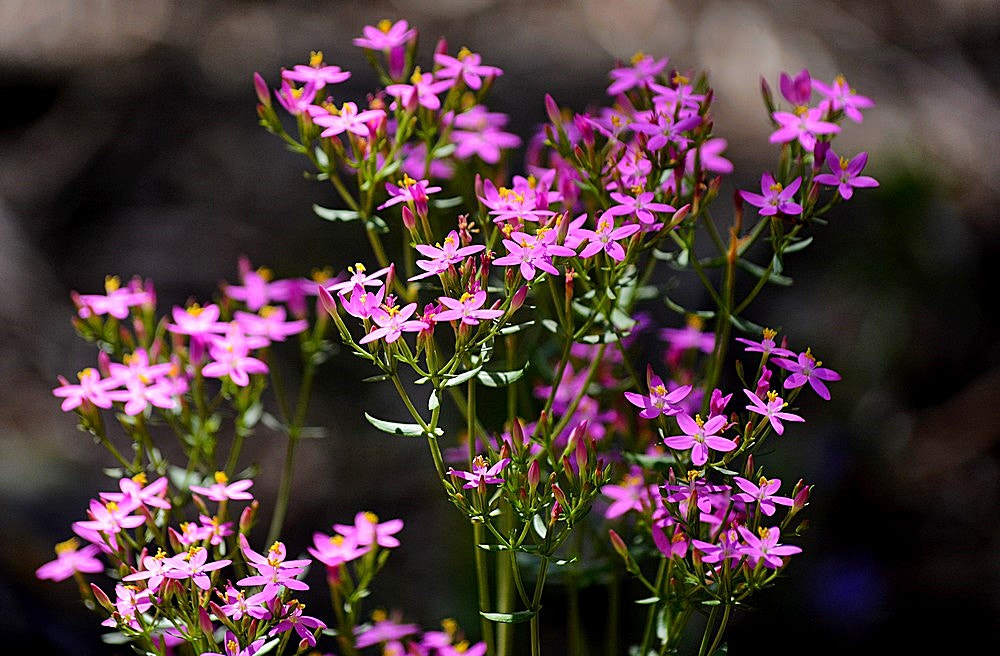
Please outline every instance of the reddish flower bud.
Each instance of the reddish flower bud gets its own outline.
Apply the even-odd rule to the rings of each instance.
[[[95,601],[106,610],[110,612],[115,610],[115,606],[104,591],[94,583],[90,583],[90,587]]]
[[[266,107],[271,107],[271,98],[270,91],[263,77],[256,71],[253,76],[253,82],[255,93],[259,102]]]
[[[404,205],[401,211],[403,224],[406,229],[410,231],[414,231],[416,224],[416,218],[414,214],[408,206]]]
[[[626,545],[620,536],[613,530],[609,528],[609,537],[612,545],[616,553],[624,559],[628,560],[629,553]]]
[[[529,491],[533,494],[540,482],[540,467],[537,460],[533,460],[529,466],[527,476]]]
[[[511,310],[515,311],[523,305],[529,289],[527,285],[524,285],[515,292],[511,300]]]
[[[255,522],[256,514],[259,507],[259,503],[255,498],[248,506],[244,508],[240,516],[239,523],[239,532],[243,534],[247,533],[251,529]]]
[[[546,94],[544,102],[547,115],[552,124],[557,125],[561,124],[561,113],[556,103],[550,94]]]

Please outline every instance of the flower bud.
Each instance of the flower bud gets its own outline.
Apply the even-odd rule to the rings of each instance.
[[[440,37],[435,47],[433,55],[446,55],[448,50],[448,45],[447,41],[444,37]]]
[[[94,583],[90,583],[90,587],[95,601],[106,610],[110,612],[115,611],[115,606],[104,591]]]
[[[416,218],[414,214],[408,206],[404,205],[401,211],[402,215],[402,219],[404,226],[407,230],[412,232],[415,228],[416,224]]]
[[[551,486],[553,494],[556,500],[557,504],[563,506],[567,506],[567,499],[565,493],[561,489],[558,483],[553,483]],[[565,458],[563,462],[568,462]]]
[[[744,469],[743,473],[743,477],[751,481],[754,477],[754,459],[753,454],[750,454],[747,459]]]
[[[240,516],[239,523],[239,530],[240,534],[247,534],[255,522],[256,514],[259,507],[259,503],[255,498],[248,506],[244,508]]]
[[[259,102],[265,107],[271,107],[271,98],[270,91],[263,77],[256,71],[253,76],[253,82],[255,93]]]
[[[527,285],[524,285],[517,290],[512,297],[510,306],[512,311],[515,311],[521,307],[524,303],[529,289]]]
[[[213,635],[214,627],[208,612],[203,608],[199,608],[199,623],[202,630],[205,635]]]
[[[549,120],[552,124],[557,126],[561,124],[561,114],[558,106],[550,94],[546,94],[544,99],[546,113]]]
[[[527,476],[530,494],[533,494],[540,482],[540,468],[538,460],[533,460],[529,466]]]
[[[769,114],[771,114],[776,110],[771,89],[766,79],[762,76],[760,80],[762,97]]]
[[[609,537],[612,545],[616,553],[625,560],[627,561],[629,557],[629,553],[626,545],[620,536],[613,529],[609,529]]]
[[[322,309],[332,316],[336,315],[338,310],[335,302],[332,296],[326,288],[322,285],[317,285],[317,295]]]
[[[803,481],[800,480],[795,487],[796,491],[793,498],[793,504],[791,508],[791,512],[798,512],[808,504],[808,500],[811,492],[812,486],[808,485],[803,485]]]

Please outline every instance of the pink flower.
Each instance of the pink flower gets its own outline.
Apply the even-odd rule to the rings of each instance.
[[[680,408],[677,404],[689,395],[692,389],[692,385],[687,385],[676,388],[668,392],[661,379],[650,372],[648,373],[649,395],[643,395],[633,392],[625,392],[626,399],[634,405],[644,409],[640,412],[640,416],[646,419],[653,419],[661,415],[666,416],[672,416],[680,412]]]
[[[342,71],[339,66],[329,66],[324,64],[322,52],[312,52],[309,65],[295,65],[292,70],[282,70],[282,78],[302,83],[312,83],[317,90],[321,89],[327,84],[336,84],[350,79],[351,73],[347,71]]]
[[[355,646],[360,649],[380,643],[397,640],[407,636],[415,634],[421,630],[417,624],[401,624],[385,617],[383,612],[375,615],[375,622],[370,626],[363,626],[354,628],[357,635],[355,642]]]
[[[314,547],[307,547],[307,551],[315,558],[330,568],[337,568],[340,564],[352,561],[367,553],[370,549],[370,545],[359,546],[356,541],[356,532],[352,535],[352,539],[336,534],[332,536],[317,532],[313,534]]]
[[[381,305],[385,292],[385,288],[381,287],[377,292],[373,293],[367,291],[359,284],[355,284],[349,300],[342,292],[338,294],[342,305],[347,313],[361,319],[368,319]]]
[[[802,552],[801,548],[790,545],[782,545],[778,543],[780,536],[780,530],[777,526],[768,528],[762,527],[758,529],[759,537],[755,535],[745,527],[739,525],[738,530],[744,541],[743,545],[738,548],[739,552],[747,556],[750,567],[756,567],[758,562],[763,561],[765,567],[769,569],[776,569],[782,566],[783,562],[781,556],[793,555]]]
[[[418,68],[413,74],[410,79],[411,84],[390,84],[385,89],[386,93],[398,99],[404,108],[408,111],[414,111],[421,106],[433,111],[440,109],[442,103],[437,95],[454,85],[454,80],[444,80],[436,81],[433,73],[421,73]]]
[[[614,519],[630,511],[643,512],[651,507],[650,486],[646,484],[643,478],[641,468],[633,466],[630,471],[623,479],[620,485],[604,485],[601,489],[601,493],[612,500],[604,515],[606,519]],[[655,486],[652,487],[655,493]]]
[[[348,267],[347,271],[351,274],[348,279],[326,287],[330,293],[341,292],[352,290],[359,285],[362,287],[373,286],[381,286],[385,284],[381,279],[389,272],[392,267],[385,267],[369,274],[364,264],[359,262],[352,267]]]
[[[308,327],[308,322],[304,319],[294,320],[285,322],[286,312],[285,307],[266,305],[259,309],[258,314],[236,311],[234,317],[246,336],[254,336],[263,337],[270,341],[284,341],[288,336],[304,332]]]
[[[391,197],[376,209],[380,210],[403,202],[412,203],[417,210],[418,214],[427,214],[428,195],[442,190],[440,186],[430,186],[429,180],[414,180],[405,174],[403,179],[396,185],[386,182],[386,189]]]
[[[657,60],[650,56],[637,53],[632,60],[632,66],[617,68],[610,71],[612,81],[607,90],[608,95],[614,96],[639,86],[649,85],[666,66],[669,60],[665,58]]]
[[[356,104],[352,102],[345,102],[337,114],[332,113],[320,114],[313,117],[313,122],[326,129],[319,135],[326,138],[338,135],[346,131],[362,137],[368,137],[372,134],[371,126],[373,122],[385,118],[385,112],[380,109],[370,109],[359,112]]]
[[[411,303],[400,309],[397,305],[383,306],[374,310],[371,317],[372,321],[378,326],[359,340],[359,344],[366,344],[376,340],[384,338],[385,342],[391,344],[401,337],[403,332],[417,332],[426,328],[426,324],[419,320],[408,320],[414,313],[418,304]]]
[[[801,416],[791,413],[785,412],[781,409],[788,405],[778,396],[776,392],[770,391],[766,394],[767,401],[766,403],[754,393],[745,389],[744,392],[751,401],[752,405],[746,406],[746,410],[765,416],[778,435],[782,435],[784,431],[784,427],[780,420],[799,422],[805,421]]]
[[[298,116],[307,111],[315,99],[317,91],[317,86],[312,82],[308,82],[301,88],[294,85],[287,79],[282,79],[282,83],[281,87],[275,90],[275,96],[284,109],[291,115]]]
[[[231,560],[225,559],[208,563],[208,551],[201,547],[191,547],[189,550],[171,558],[172,568],[164,573],[167,578],[176,579],[192,579],[197,587],[205,591],[211,589],[211,581],[207,573],[220,569],[230,564]]]
[[[388,51],[403,45],[417,37],[416,30],[410,29],[406,20],[401,20],[395,23],[387,20],[379,21],[378,26],[365,26],[362,31],[364,36],[353,39],[353,44],[359,47],[373,50]]]
[[[747,503],[758,503],[761,511],[768,516],[773,516],[776,510],[775,504],[790,506],[794,503],[791,498],[775,495],[780,488],[781,479],[767,479],[761,476],[758,486],[746,479],[735,475],[733,480],[743,492],[735,495],[735,498]]]
[[[822,362],[816,360],[809,349],[799,354],[796,360],[785,358],[775,358],[774,363],[783,368],[793,372],[784,382],[784,389],[792,389],[803,386],[807,382],[819,396],[825,400],[830,400],[831,396],[829,390],[823,381],[841,381],[841,376],[831,369],[822,367]]]
[[[758,352],[763,355],[794,356],[795,354],[790,350],[776,346],[774,339],[778,332],[768,328],[764,328],[761,341],[757,342],[744,338],[737,337],[735,340],[747,345],[745,349],[746,352]]]
[[[129,514],[134,508],[121,507],[114,501],[101,502],[97,500],[91,500],[88,512],[90,520],[75,522],[74,527],[78,526],[82,528],[96,531],[106,534],[114,534],[126,529],[135,528],[145,523],[146,519],[142,516]]]
[[[472,294],[466,292],[458,299],[447,297],[439,297],[438,302],[449,309],[436,313],[435,321],[453,321],[460,320],[462,324],[473,325],[478,325],[481,320],[491,320],[503,316],[504,312],[498,309],[481,309],[485,302],[487,297],[486,291],[480,290]]]
[[[682,450],[691,449],[692,463],[696,466],[701,466],[707,462],[709,449],[725,452],[734,450],[737,446],[734,441],[715,434],[725,428],[727,423],[726,417],[722,415],[711,417],[707,422],[703,422],[700,417],[692,418],[685,413],[680,413],[674,416],[680,428],[685,434],[665,438],[664,443],[670,448]]]
[[[452,230],[443,242],[432,246],[425,244],[417,244],[413,247],[422,255],[431,258],[430,260],[417,260],[416,264],[425,272],[409,278],[410,281],[444,273],[450,266],[460,263],[467,257],[485,250],[485,245],[478,245],[460,246],[460,238],[456,231]]]
[[[797,139],[805,151],[812,152],[817,142],[817,135],[835,134],[840,132],[840,127],[833,123],[822,120],[825,112],[819,108],[813,108],[797,107],[795,113],[777,111],[772,114],[773,119],[779,124],[779,129],[772,134],[768,140],[772,143],[787,143]]]
[[[227,630],[224,643],[225,649],[225,653],[211,652],[203,652],[200,656],[254,656],[263,645],[266,640],[265,638],[260,638],[254,641],[245,648],[241,649],[237,637],[232,632]]]
[[[802,206],[792,201],[801,184],[801,177],[797,177],[787,188],[778,183],[769,172],[762,173],[761,184],[762,195],[742,190],[738,193],[747,202],[759,208],[759,215],[764,216],[773,216],[780,212],[789,215],[798,215],[802,213]]]
[[[246,491],[253,485],[253,481],[249,479],[245,479],[229,484],[227,475],[221,471],[217,471],[214,476],[215,482],[208,487],[195,485],[191,485],[189,489],[194,493],[202,495],[211,500],[218,502],[229,500],[249,500],[253,499],[253,495]]]
[[[147,285],[148,289],[144,289],[142,285],[138,280],[134,280],[126,287],[122,288],[119,278],[110,275],[105,281],[106,295],[78,295],[74,297],[78,307],[78,315],[85,319],[93,315],[109,315],[120,320],[128,317],[130,313],[130,308],[143,305],[152,305],[154,301],[151,285]]]
[[[245,387],[250,383],[249,374],[266,374],[269,370],[267,364],[260,360],[249,355],[250,349],[265,346],[268,340],[258,336],[247,336],[236,321],[230,323],[226,335],[213,337],[210,347],[210,355],[214,360],[203,367],[202,374],[207,377],[216,378],[229,377],[236,386]]]
[[[629,224],[614,229],[613,211],[609,210],[603,214],[598,222],[596,232],[581,227],[577,231],[577,235],[588,240],[587,244],[579,254],[580,258],[590,258],[603,250],[612,259],[620,262],[625,259],[625,250],[617,241],[627,238],[640,230],[641,226],[637,224]]]
[[[812,82],[810,73],[807,69],[803,69],[794,79],[787,73],[783,71],[780,75],[779,84],[782,95],[790,102],[794,105],[801,106],[807,106],[810,101],[812,89]]]
[[[56,560],[48,562],[37,569],[35,573],[37,578],[60,581],[70,578],[76,573],[96,573],[104,571],[104,564],[95,557],[100,552],[100,548],[93,544],[79,548],[79,543],[76,539],[72,538],[55,546]]]
[[[78,373],[79,385],[72,385],[65,378],[59,377],[61,386],[53,390],[53,395],[64,399],[61,405],[62,411],[68,411],[76,408],[87,402],[97,407],[107,409],[111,407],[113,403],[112,397],[108,395],[108,391],[118,386],[120,382],[114,379],[101,379],[99,372],[93,368],[86,368]]]
[[[400,541],[392,536],[400,531],[404,524],[402,519],[395,519],[380,523],[378,516],[370,512],[358,512],[355,517],[355,522],[353,526],[336,524],[333,528],[348,540],[354,540],[358,546],[366,546],[377,544],[382,547],[389,548],[399,547]]]
[[[500,472],[511,462],[510,458],[504,458],[490,466],[483,456],[477,455],[472,464],[472,471],[460,471],[449,468],[447,474],[467,481],[463,486],[464,489],[470,489],[479,487],[481,485],[491,485],[503,483],[504,479],[499,476]]]
[[[872,107],[874,103],[870,98],[857,94],[842,75],[838,75],[831,86],[817,80],[812,81],[812,87],[826,98],[818,105],[822,110],[830,113],[841,110],[853,121],[859,123],[864,120],[860,110]]]
[[[282,587],[297,590],[308,590],[309,586],[297,578],[311,562],[309,559],[286,560],[286,549],[282,542],[275,542],[269,549],[266,556],[251,549],[245,535],[240,533],[239,539],[241,550],[250,566],[257,570],[258,574],[249,576],[237,581],[237,585],[244,586],[250,586],[263,585],[265,593],[275,594]]]
[[[122,580],[130,582],[140,580],[147,580],[146,588],[154,593],[159,587],[166,575],[174,566],[174,561],[166,556],[165,552],[159,550],[155,555],[143,555],[141,558],[142,569],[124,577]],[[147,554],[144,549],[143,554]]]
[[[463,48],[458,54],[457,58],[442,53],[434,54],[434,61],[440,68],[434,72],[436,77],[443,80],[456,80],[461,79],[469,89],[476,90],[482,88],[482,77],[492,78],[502,75],[503,71],[499,67],[482,65],[480,55]]]
[[[838,157],[831,147],[826,154],[826,162],[832,173],[824,173],[815,176],[814,180],[818,183],[830,186],[837,186],[839,195],[845,200],[852,198],[854,188],[865,188],[878,187],[879,183],[872,177],[860,175],[867,162],[868,156],[866,152],[862,152],[849,161],[843,157]]]

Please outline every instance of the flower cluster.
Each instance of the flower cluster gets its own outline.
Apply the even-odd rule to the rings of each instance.
[[[379,75],[380,86],[363,98],[338,98],[335,88],[353,75],[315,52],[306,63],[282,70],[277,88],[254,75],[260,124],[309,161],[310,177],[331,184],[343,206],[313,209],[326,221],[361,225],[372,249],[371,266],[358,262],[339,275],[279,280],[242,260],[238,284],[225,285],[217,302],[172,308],[171,318],[155,318],[155,294],[149,282],[108,280],[105,295],[76,295],[78,331],[103,349],[97,365],[53,391],[129,473],[116,492],[101,494],[73,530],[87,545],[65,542],[37,575],[56,580],[99,572],[105,557],[116,579],[115,602],[98,587],[88,591],[108,613],[105,623],[148,651],[186,642],[196,654],[252,655],[259,652],[312,649],[328,634],[346,656],[372,648],[391,655],[511,654],[511,627],[527,621],[533,654],[540,653],[539,620],[547,574],[564,567],[568,579],[621,563],[649,592],[650,616],[636,653],[676,653],[691,615],[710,607],[699,655],[718,654],[732,609],[775,580],[791,560],[811,487],[800,481],[787,494],[755,461],[804,418],[794,404],[804,389],[828,401],[839,374],[750,319],[752,300],[771,283],[789,284],[785,263],[808,246],[833,207],[878,182],[863,173],[869,154],[842,155],[831,147],[845,119],[859,123],[872,103],[839,77],[829,86],[804,72],[779,79],[785,110],[762,84],[779,163],[760,175],[760,189],[737,192],[729,225],[707,212],[733,164],[724,156],[728,142],[714,134],[713,91],[704,78],[642,53],[610,70],[609,106],[576,113],[544,97],[548,121],[528,143],[526,174],[506,178],[508,151],[522,143],[484,100],[502,71],[465,47],[452,55],[442,39],[427,67],[416,65],[418,32],[405,21],[382,21],[353,41]],[[364,414],[375,429],[426,442],[442,494],[471,522],[482,642],[471,644],[452,621],[431,632],[378,609],[364,622],[360,607],[404,527],[401,519],[382,521],[370,511],[315,535],[307,553],[324,567],[335,618],[330,624],[306,614],[300,599],[311,558],[293,558],[278,537],[290,495],[292,460],[304,427],[313,374],[330,350],[325,334],[331,323],[344,348],[377,370],[367,381],[391,383],[408,417],[400,422]],[[257,508],[248,471],[238,469],[243,441],[262,419],[288,439],[288,457],[264,551],[250,545]],[[303,374],[295,403],[276,385],[277,417],[264,409],[272,350],[297,335]],[[171,466],[154,444],[162,425],[178,434],[187,464]],[[703,288],[708,307],[683,307],[671,295],[685,281]],[[102,418],[112,408],[136,456],[126,459]],[[224,418],[234,419],[226,465],[217,465]],[[390,257],[382,235],[395,229],[403,235],[404,253]],[[610,543],[583,543],[600,521],[610,524]],[[656,325],[657,306],[677,313],[680,325]],[[743,344],[731,384],[724,375],[736,344]],[[231,505],[249,503],[235,521]]]

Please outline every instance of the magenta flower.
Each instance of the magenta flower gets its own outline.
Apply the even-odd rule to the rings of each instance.
[[[800,416],[792,413],[785,412],[782,410],[787,404],[776,392],[770,391],[766,394],[767,401],[766,403],[759,397],[749,390],[744,389],[745,393],[751,401],[752,405],[746,406],[746,410],[765,416],[778,435],[784,434],[784,427],[780,420],[798,422],[802,422],[806,421]]]
[[[696,466],[700,466],[706,463],[708,459],[709,449],[724,452],[732,451],[736,448],[736,444],[733,440],[716,435],[719,431],[724,430],[727,424],[727,418],[722,415],[711,417],[706,423],[698,417],[692,418],[687,413],[678,413],[675,417],[680,429],[684,434],[665,438],[664,443],[672,449],[684,450],[691,449],[692,463]]]
[[[470,325],[478,325],[481,320],[491,320],[503,316],[504,312],[498,309],[481,309],[487,298],[486,290],[480,290],[472,294],[466,292],[458,299],[447,297],[439,297],[438,301],[448,309],[435,314],[435,321],[459,321],[463,324]]]
[[[281,614],[283,618],[268,632],[271,636],[294,630],[300,639],[299,646],[300,650],[304,650],[306,645],[313,648],[316,644],[315,631],[327,628],[326,624],[317,618],[303,614],[304,605],[296,600],[291,600],[285,607]]]
[[[216,471],[214,477],[215,482],[208,487],[191,485],[189,489],[194,493],[202,495],[211,500],[218,502],[229,500],[253,500],[253,495],[246,491],[253,485],[253,480],[245,479],[232,483],[228,483],[228,477],[223,471]]]
[[[76,573],[97,573],[104,571],[104,564],[95,557],[101,551],[97,545],[91,544],[79,549],[79,542],[74,537],[66,541],[56,545],[55,550],[57,558],[39,567],[35,572],[36,578],[60,581],[70,578]]]
[[[874,102],[868,97],[857,94],[842,75],[838,75],[831,86],[817,80],[812,81],[812,87],[826,98],[819,104],[819,108],[830,113],[841,110],[854,122],[860,123],[864,120],[860,110],[874,106]]]
[[[100,492],[101,499],[105,501],[114,501],[120,506],[134,508],[141,506],[164,509],[170,509],[171,505],[169,500],[165,498],[168,490],[168,480],[165,476],[159,478],[151,484],[145,485],[146,478],[143,472],[132,478],[124,477],[119,480],[119,487],[122,492]]]
[[[400,309],[397,305],[390,305],[377,308],[373,311],[371,319],[378,326],[359,340],[359,344],[366,344],[379,339],[384,339],[386,343],[391,344],[401,337],[403,332],[417,332],[426,328],[426,324],[419,320],[408,320],[414,313],[417,307],[417,303],[411,303]]]
[[[73,526],[100,532],[108,535],[117,533],[125,529],[131,529],[143,525],[146,520],[144,516],[130,514],[134,509],[127,506],[119,506],[114,500],[103,503],[95,499],[91,499],[88,512],[89,520],[75,522]]]
[[[714,333],[700,330],[703,324],[697,316],[692,315],[688,320],[684,328],[677,329],[673,328],[664,328],[659,331],[660,337],[669,343],[671,355],[674,357],[685,350],[695,349],[705,353],[712,353],[715,343]]]
[[[580,228],[577,232],[579,236],[588,240],[587,244],[579,254],[580,258],[590,258],[603,250],[611,258],[619,262],[625,259],[625,250],[618,241],[631,236],[641,229],[640,224],[631,224],[622,226],[614,229],[614,220],[612,211],[608,210],[601,217],[598,223],[596,231]]]
[[[665,58],[657,60],[652,57],[638,52],[631,60],[632,66],[616,68],[610,71],[612,81],[607,90],[608,95],[614,96],[639,86],[648,85],[655,81],[656,77],[666,66],[669,60]]]
[[[556,255],[569,257],[576,255],[575,251],[567,247],[549,243],[549,238],[537,235],[531,235],[517,231],[513,231],[510,239],[503,239],[503,243],[508,251],[508,255],[494,260],[493,264],[503,266],[518,266],[521,274],[526,280],[532,280],[536,274],[536,269],[540,269],[553,275],[559,275],[558,271],[551,262],[551,256]],[[548,234],[553,238],[557,235],[549,230]]]
[[[653,419],[661,415],[666,416],[676,415],[681,409],[678,405],[692,390],[692,385],[678,387],[668,392],[662,381],[657,375],[649,374],[649,395],[644,395],[633,392],[624,392],[626,399],[634,405],[644,409],[638,414],[645,419]]]
[[[691,540],[677,523],[662,517],[652,523],[651,532],[654,544],[663,555],[669,558],[677,557],[684,558],[687,552]],[[669,527],[673,527],[669,536],[667,532]]]
[[[240,533],[239,540],[241,549],[249,565],[257,570],[258,574],[243,578],[236,582],[239,586],[250,586],[263,585],[265,593],[275,593],[282,587],[297,590],[308,590],[309,586],[297,578],[311,562],[309,559],[286,560],[287,553],[284,544],[280,542],[273,543],[265,556],[251,549],[245,535]]]
[[[762,527],[758,529],[759,537],[743,526],[739,526],[738,530],[744,541],[743,545],[738,548],[741,553],[746,556],[751,567],[756,567],[759,561],[763,561],[765,567],[769,569],[776,569],[782,566],[783,562],[781,556],[793,555],[802,552],[801,548],[790,545],[782,545],[778,543],[780,536],[780,530],[777,526],[768,528]]]
[[[374,623],[370,626],[362,626],[354,628],[357,635],[355,642],[355,646],[360,649],[380,643],[395,641],[408,636],[416,634],[421,630],[417,624],[402,624],[388,618],[382,612],[377,612],[373,615]]]
[[[472,464],[472,471],[461,471],[450,468],[446,473],[457,478],[463,479],[467,481],[463,486],[464,489],[470,489],[479,487],[481,485],[491,485],[503,483],[504,479],[498,475],[510,462],[511,458],[503,458],[496,463],[490,466],[483,456],[477,455]]]
[[[797,106],[805,106],[809,105],[812,89],[812,82],[810,72],[806,69],[802,69],[798,75],[793,78],[786,72],[781,72],[779,83],[781,93],[788,101]]]
[[[353,39],[353,45],[363,48],[387,52],[393,49],[404,45],[414,39],[417,34],[416,30],[410,29],[406,20],[401,20],[395,23],[387,20],[382,20],[375,26],[365,26],[362,31],[364,36]]]
[[[806,152],[812,152],[817,142],[817,135],[825,135],[839,133],[841,128],[833,123],[822,120],[825,112],[819,108],[813,108],[797,107],[795,113],[777,111],[772,114],[773,119],[779,124],[779,128],[769,138],[770,143],[786,143],[797,140]]]
[[[421,106],[433,111],[440,109],[441,105],[439,94],[453,86],[454,80],[435,80],[434,73],[421,73],[419,67],[413,74],[410,79],[411,84],[390,84],[384,89],[387,94],[398,99],[404,109],[408,111],[415,111]]]
[[[359,546],[356,541],[356,534],[350,539],[342,535],[336,534],[332,536],[317,532],[313,534],[314,547],[307,547],[307,551],[315,558],[330,568],[337,568],[341,564],[355,560],[370,550],[370,545]]]
[[[832,173],[824,173],[815,176],[814,180],[818,183],[830,186],[837,186],[839,195],[845,200],[852,198],[854,188],[865,188],[878,187],[879,183],[872,177],[860,175],[867,162],[868,155],[863,151],[850,160],[843,157],[838,157],[831,148],[826,152],[826,161]]]
[[[237,637],[231,631],[226,630],[224,645],[225,649],[225,653],[211,652],[203,652],[200,656],[254,656],[263,645],[266,640],[265,638],[260,638],[254,641],[245,648],[241,649]]]
[[[320,136],[326,138],[338,135],[346,131],[362,137],[369,137],[372,133],[371,126],[373,122],[385,118],[385,112],[380,109],[370,109],[359,112],[356,103],[346,101],[337,113],[328,112],[313,117],[313,123],[325,128]]]
[[[377,208],[381,210],[394,205],[405,202],[414,204],[419,214],[427,214],[428,195],[442,190],[440,186],[431,186],[428,180],[415,181],[406,174],[397,186],[386,182],[386,188],[391,198]]]
[[[78,373],[79,385],[70,384],[65,378],[59,376],[61,386],[52,390],[53,395],[64,399],[61,405],[62,411],[69,411],[78,407],[87,402],[97,407],[107,409],[112,407],[113,400],[108,391],[119,386],[120,382],[114,379],[101,379],[99,372],[93,368],[86,368]]]
[[[440,68],[434,72],[437,78],[443,80],[462,80],[469,89],[476,90],[482,88],[482,78],[492,78],[502,75],[503,71],[499,68],[494,66],[482,65],[480,55],[463,48],[455,58],[446,54],[440,53],[434,55],[434,61]]]
[[[774,355],[787,357],[796,355],[792,351],[776,346],[774,339],[778,332],[768,328],[764,328],[761,341],[757,342],[744,338],[737,337],[735,340],[747,345],[745,349],[746,352],[758,352],[765,356]]]
[[[801,184],[801,177],[797,177],[786,189],[781,183],[777,183],[769,171],[762,174],[761,183],[762,194],[756,194],[748,191],[740,190],[740,196],[747,202],[759,208],[759,215],[764,216],[772,216],[780,212],[789,215],[800,215],[802,211],[802,206],[792,201]]]
[[[130,582],[140,580],[147,580],[146,588],[154,593],[159,587],[168,572],[175,566],[173,560],[167,557],[165,552],[161,549],[154,555],[143,555],[141,559],[142,569],[124,577],[122,580]],[[143,554],[147,554],[144,549]]]
[[[395,519],[380,523],[378,516],[370,512],[358,512],[355,517],[355,522],[353,526],[336,524],[333,528],[348,540],[354,540],[358,546],[369,546],[375,544],[385,548],[394,548],[400,545],[399,540],[393,536],[403,528],[403,520]]]
[[[736,494],[735,498],[747,503],[758,503],[761,511],[768,516],[773,516],[776,510],[775,504],[792,506],[793,499],[775,494],[780,489],[781,479],[768,479],[761,477],[757,485],[746,479],[735,475],[733,480],[743,492]]]
[[[234,318],[247,337],[263,337],[272,342],[277,341],[284,341],[288,336],[298,334],[305,331],[308,327],[308,322],[304,319],[294,320],[285,322],[286,312],[285,307],[266,305],[259,309],[257,314],[240,311],[234,312]]]
[[[231,564],[231,560],[225,559],[209,563],[207,560],[209,555],[207,550],[201,547],[191,547],[189,550],[171,558],[172,568],[164,573],[167,578],[183,580],[184,579],[192,579],[196,586],[205,591],[211,589],[211,581],[207,572],[215,571]]]
[[[210,348],[210,356],[215,359],[203,367],[202,374],[207,377],[216,378],[229,377],[236,386],[245,387],[250,383],[249,374],[263,374],[269,371],[267,364],[260,360],[249,355],[250,349],[265,346],[268,340],[258,336],[247,336],[237,322],[231,322],[225,336],[213,336]]]
[[[831,369],[822,367],[822,362],[816,360],[809,349],[799,354],[795,361],[788,358],[775,358],[774,363],[787,370],[794,372],[784,380],[784,389],[793,389],[802,386],[807,382],[818,395],[825,400],[830,400],[831,396],[829,390],[823,381],[839,381],[842,377]]]
[[[691,543],[702,553],[701,560],[706,563],[713,564],[718,563],[727,559],[732,560],[738,560],[741,556],[739,535],[736,530],[727,530],[720,533],[717,544],[695,539]]]
[[[282,70],[282,78],[296,82],[313,84],[317,90],[322,89],[327,84],[335,84],[345,81],[351,77],[351,73],[343,70],[338,66],[329,66],[324,64],[322,52],[312,52],[310,58],[309,65],[295,65],[292,70]]]
[[[604,515],[606,519],[614,519],[630,511],[643,512],[651,508],[651,489],[655,494],[655,486],[650,486],[645,483],[641,468],[637,466],[632,466],[629,473],[622,480],[620,485],[609,484],[602,486],[601,493],[612,500]]]
[[[381,306],[385,293],[385,288],[381,287],[377,292],[373,293],[367,291],[359,284],[355,284],[351,294],[350,299],[347,299],[341,291],[338,295],[342,305],[347,313],[361,319],[368,319]]]
[[[460,239],[457,231],[452,230],[443,242],[432,246],[425,244],[417,244],[413,247],[422,255],[431,258],[430,260],[417,260],[416,264],[425,272],[409,278],[412,281],[443,273],[450,267],[461,262],[467,257],[485,250],[485,245],[478,245],[460,246]]]
[[[115,613],[100,624],[111,627],[121,627],[126,626],[136,630],[142,630],[142,626],[139,622],[137,616],[147,611],[152,605],[148,590],[139,591],[132,586],[126,586],[119,583],[116,587]]]
[[[381,286],[385,283],[381,280],[392,268],[392,266],[382,268],[372,273],[368,273],[366,267],[361,263],[357,263],[352,267],[348,267],[347,271],[351,274],[346,280],[326,287],[327,290],[332,293],[352,290],[357,286],[365,287],[370,286]]]
[[[275,90],[275,96],[283,108],[290,114],[294,116],[298,116],[306,112],[315,100],[317,89],[315,84],[310,82],[301,87],[297,87],[286,78],[282,80],[281,87]]]
[[[693,173],[696,160],[700,163],[701,169],[710,172],[724,174],[731,173],[734,169],[732,162],[722,156],[723,151],[727,148],[728,144],[724,138],[713,138],[705,141],[696,148],[690,148],[685,156],[685,170]]]
[[[106,295],[89,294],[85,295],[75,295],[74,299],[78,306],[78,315],[85,319],[93,315],[103,315],[107,314],[117,319],[124,319],[129,316],[131,307],[153,304],[153,296],[151,291],[142,288],[141,284],[134,280],[126,287],[122,288],[119,278],[112,276],[108,276],[105,281]]]

